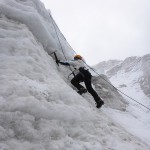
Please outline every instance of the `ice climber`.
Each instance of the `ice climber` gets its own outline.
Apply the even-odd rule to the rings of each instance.
[[[86,68],[84,64],[83,58],[79,55],[75,55],[74,58],[74,60],[68,61],[63,62],[63,61],[58,60],[58,63],[62,64],[60,65],[72,66],[74,68],[74,72],[75,76],[74,77],[71,81],[72,85],[76,87],[78,89],[78,93],[81,94],[86,93],[88,91],[93,97],[97,105],[95,106],[98,108],[99,108],[104,104],[103,100],[99,97],[95,90],[92,88],[91,81],[92,76],[91,74]],[[86,90],[80,83],[80,82],[84,82],[86,87]]]

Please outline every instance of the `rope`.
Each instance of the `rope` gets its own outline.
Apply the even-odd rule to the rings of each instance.
[[[136,100],[133,98],[124,93],[120,90],[114,86],[112,84],[102,77],[101,77],[99,73],[98,73],[91,67],[85,62],[83,61],[88,67],[92,70],[99,76],[109,84],[115,89],[119,92],[123,94],[124,95],[137,103],[142,106],[149,110],[150,110],[150,108],[149,108]]]
[[[98,73],[84,61],[82,60],[84,64],[85,64],[92,70],[101,78],[106,82],[109,84],[115,89],[119,92],[123,94],[124,95],[137,103],[142,106],[149,110],[150,110],[150,108],[144,105],[133,98],[124,93],[113,85],[105,79],[102,77],[101,77],[99,73]],[[74,54],[77,54],[75,50],[72,50],[76,53]]]
[[[62,45],[60,41],[60,39],[55,26],[54,21],[50,13],[49,14],[50,18],[51,18],[54,29],[59,43],[61,49],[65,59],[66,59],[67,62],[67,59],[64,52]]]
[[[61,43],[57,30],[55,26],[54,21],[51,14],[49,13],[50,18],[51,18],[54,29],[55,30],[58,41],[63,54],[66,61],[68,61],[66,57]],[[69,65],[69,68],[73,75],[75,76],[73,71]]]
[[[102,77],[101,77],[99,73],[98,73],[91,67],[85,62],[82,60],[84,63],[85,64],[99,76],[105,81],[109,84],[115,89],[119,92],[123,94],[124,95],[137,103],[142,106],[149,110],[150,110],[150,108],[149,108],[136,100],[124,93],[120,90],[114,86],[109,82]],[[55,26],[54,21],[51,15],[50,14],[49,12],[50,17],[52,21],[52,23],[54,27],[58,40],[63,54],[65,59],[67,60],[65,61],[68,61],[65,55],[62,45],[60,41],[60,39]],[[75,53],[76,54],[77,54],[75,50],[73,50],[74,49],[70,46],[72,49]],[[73,72],[70,66],[69,67],[70,69],[72,73],[73,73]]]

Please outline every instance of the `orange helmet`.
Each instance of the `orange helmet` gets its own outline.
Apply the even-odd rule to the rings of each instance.
[[[75,54],[74,59],[78,59],[82,60],[82,56],[78,55],[76,55]]]

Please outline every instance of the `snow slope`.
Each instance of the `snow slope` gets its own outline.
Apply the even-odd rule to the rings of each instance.
[[[65,68],[57,66],[53,58],[49,54],[57,49],[57,53],[60,59],[64,59],[63,55],[52,24],[52,20],[42,4],[39,0],[1,0],[0,3],[0,149],[3,150],[121,150],[149,150],[149,146],[139,138],[129,133],[111,118],[107,116],[103,108],[99,110],[95,108],[94,100],[88,94],[83,97],[77,94],[75,90],[70,86],[69,82],[66,78]],[[68,59],[71,59],[74,53],[63,36],[58,29],[64,51]]]
[[[112,84],[124,93],[136,100],[137,102],[141,103],[147,107],[150,108],[150,100],[149,95],[150,83],[149,85],[150,76],[149,71],[150,73],[149,65],[150,67],[150,54],[148,54],[141,57],[131,57],[127,58],[123,61],[111,60],[107,62],[102,62],[95,66],[97,70],[98,71],[99,71],[103,70],[103,74],[104,72],[109,78]],[[124,113],[117,110],[106,109],[106,113],[112,117],[125,128],[131,133],[137,136],[147,143],[148,145],[150,142],[150,116],[149,118],[150,111],[138,104],[134,101],[125,96],[123,97],[127,99],[129,105]]]

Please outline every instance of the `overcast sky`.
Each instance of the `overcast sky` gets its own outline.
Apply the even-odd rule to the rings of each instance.
[[[119,59],[123,60],[127,57],[134,56],[141,56],[150,53],[150,0],[41,0],[45,5],[46,8],[51,10],[52,15],[58,26],[70,44],[77,53],[82,55],[89,64],[93,65],[105,60],[114,59]]]

